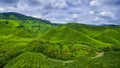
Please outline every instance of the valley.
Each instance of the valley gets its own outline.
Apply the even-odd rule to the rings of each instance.
[[[120,68],[120,25],[98,25],[100,26],[76,23],[72,22],[73,23],[61,24],[55,24],[50,22],[46,20],[43,20],[39,18],[35,18],[21,14],[12,12],[8,12],[10,13],[0,13],[0,68]]]

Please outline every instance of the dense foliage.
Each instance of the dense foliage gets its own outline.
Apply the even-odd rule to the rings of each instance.
[[[81,24],[77,23],[70,23],[61,25],[59,24],[53,24],[48,21],[23,15],[21,14],[9,12],[10,13],[0,13],[0,68],[120,68],[120,58],[119,60],[120,54],[120,26],[112,25],[104,25],[98,26]]]
[[[77,43],[70,43],[62,41],[60,42],[54,42],[38,40],[37,41],[33,41],[28,44],[28,49],[27,47],[28,51],[34,52],[41,53],[49,57],[59,59],[66,60],[70,60],[70,59],[72,60],[75,59],[73,60],[78,59],[84,57],[85,58],[86,57],[87,58],[91,56],[94,56],[97,50],[94,49],[94,47],[88,45]]]
[[[111,52],[106,52],[104,57],[92,59],[88,59],[82,58],[76,61],[77,60],[66,61],[51,59],[46,57],[39,53],[27,52],[20,55],[13,60],[9,63],[3,68],[118,68],[120,67],[119,63],[120,65],[120,60],[119,56],[120,58],[120,53],[119,51],[115,52],[116,51],[109,51]]]

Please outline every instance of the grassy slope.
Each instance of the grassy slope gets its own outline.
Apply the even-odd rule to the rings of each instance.
[[[68,42],[62,42],[64,41],[60,42],[46,41],[39,40],[35,40],[31,42],[28,44],[28,46],[27,50],[33,52],[41,53],[49,57],[63,60],[80,59],[78,58],[84,57],[88,58],[89,57],[94,56],[97,50],[98,49],[91,46],[83,44],[80,44]]]
[[[99,26],[89,25],[76,23],[69,23],[64,25],[68,27],[79,31],[90,36],[91,37],[95,37],[99,35],[99,33],[100,35],[102,31],[103,33],[103,31],[108,29],[115,30],[119,30],[120,28],[119,24],[118,26],[116,25],[105,25],[101,26],[103,25]]]
[[[112,45],[112,49],[116,51],[119,51],[120,49],[120,37],[119,39],[120,35],[120,32],[117,30],[109,29],[104,30],[103,32],[100,32],[102,33],[94,38],[102,42],[108,43]]]
[[[16,22],[18,21],[11,20],[7,21],[9,20],[5,21],[7,20],[1,20],[0,23],[0,30],[1,28],[0,33],[0,67],[2,67],[7,63],[13,58],[20,54],[24,48],[25,46],[26,48],[26,44],[32,40],[33,40],[35,39],[31,39],[31,36],[32,35],[21,36],[22,35],[23,35],[23,31],[21,34],[18,32],[22,31],[16,28],[16,27],[20,24]],[[23,30],[27,33],[28,33],[27,30]],[[16,35],[19,34],[20,34],[20,35]],[[22,27],[21,29],[23,29]],[[28,36],[29,36],[30,36],[29,38]]]
[[[38,53],[27,52],[27,53],[22,54],[14,59],[3,68],[56,68],[57,67],[58,68],[62,66],[62,64],[58,62],[51,61],[44,56]]]
[[[34,68],[118,68],[120,67],[119,63],[120,65],[120,58],[119,60],[120,54],[120,52],[119,51],[113,52],[115,51],[109,51],[111,52],[106,52],[103,57],[92,59],[82,59],[82,58],[76,61],[68,62],[70,61],[66,62],[68,61],[61,61],[48,58],[47,58],[44,56],[38,53],[31,52],[27,52],[23,54],[20,55],[14,59],[3,68],[31,68],[29,67]]]
[[[120,35],[120,26],[118,25],[109,25],[97,26],[89,25],[81,24],[73,23],[69,23],[64,25],[68,27],[76,30],[83,33],[84,34],[85,34],[99,41],[110,44],[112,45],[113,49],[119,51],[120,49],[120,45],[119,47],[120,43],[119,41],[120,41],[119,37]]]
[[[8,65],[9,68],[14,68],[14,67],[9,67],[9,65],[15,66],[15,68],[18,66],[20,66],[18,64],[20,63],[23,65],[27,66],[27,68],[32,67],[30,65],[27,66],[27,63],[23,63],[20,62],[23,60],[24,57],[31,58],[31,59],[27,59],[27,62],[29,61],[29,63],[28,64],[31,64],[33,67],[40,66],[44,68],[46,67],[47,68],[51,67],[52,68],[73,68],[76,67],[76,68],[84,68],[85,65],[86,67],[96,68],[100,67],[100,68],[119,68],[119,63],[120,63],[119,58],[118,57],[120,56],[119,51],[120,51],[119,45],[120,43],[119,42],[120,41],[119,36],[120,36],[119,32],[120,32],[120,26],[91,26],[92,25],[76,24],[76,23],[66,24],[66,25],[63,25],[63,27],[55,28],[55,29],[52,29],[54,26],[50,24],[48,21],[42,20],[41,19],[35,19],[36,18],[28,17],[20,14],[16,14],[16,13],[0,14],[0,67],[3,67],[6,63],[8,63],[9,61],[11,61]],[[40,64],[37,64],[36,61],[34,60],[34,57],[36,59],[42,60],[39,58],[32,55],[36,55],[36,53],[28,53],[24,55],[24,54],[22,56],[24,56],[23,58],[22,57],[20,57],[21,59],[20,61],[17,59],[15,62],[10,60],[22,53],[25,51],[25,48],[28,46],[28,44],[30,41],[37,39],[40,35],[45,33],[42,38],[47,40],[51,40],[52,42],[62,42],[62,45],[66,45],[63,47],[63,54],[60,55],[64,55],[66,57],[66,55],[64,55],[64,53],[69,52],[67,50],[69,50],[68,47],[69,44],[64,44],[64,41],[67,41],[67,42],[74,42],[74,43],[72,43],[73,48],[75,48],[76,52],[73,52],[73,53],[77,53],[77,57],[81,57],[79,55],[82,55],[82,54],[87,52],[90,50],[88,48],[91,47],[91,45],[94,46],[94,49],[103,48],[107,46],[109,47],[109,44],[111,44],[114,45],[114,48],[115,52],[106,52],[105,55],[103,58],[93,59],[93,60],[80,60],[80,62],[75,62],[70,64],[62,64],[58,62],[50,61],[50,60],[48,61],[46,58],[41,57],[41,55],[37,53],[37,55],[44,59],[42,61],[40,61]],[[50,46],[51,52],[53,54],[54,49],[61,49],[56,44],[52,46]],[[41,64],[41,63],[47,63],[47,65]],[[15,63],[16,62],[17,64],[13,65],[11,63]],[[35,62],[35,64],[32,64],[31,62]],[[35,48],[36,44],[32,47]],[[28,57],[26,55],[30,55]],[[64,26],[67,26],[67,27],[64,27]],[[80,64],[80,62],[83,62]],[[61,43],[60,44],[59,46],[61,45]],[[76,50],[77,47],[78,49]],[[82,44],[83,46],[81,46]],[[55,54],[56,52],[54,52]],[[19,63],[17,63],[19,61]],[[37,62],[39,62],[38,60]],[[50,44],[47,44],[50,45]],[[50,54],[50,53],[47,53]],[[66,53],[69,54],[69,53]]]
[[[21,53],[24,52],[25,47],[26,48],[28,43],[33,40],[37,39],[41,34],[50,29],[54,27],[53,25],[44,20],[32,18],[33,17],[29,17],[19,14],[11,13],[13,14],[9,13],[5,13],[5,14],[0,13],[0,67],[2,67],[12,59]]]
[[[98,47],[111,46],[108,44],[106,44],[96,40],[92,38],[87,35],[82,33],[83,32],[79,32],[76,30],[72,29],[65,26],[62,27],[58,28],[56,28],[52,29],[46,32],[42,37],[43,39],[57,41],[58,39],[58,41],[62,40],[66,41],[73,42],[85,43],[89,45],[89,44],[93,46]]]
[[[97,58],[93,59],[88,59],[86,60],[82,59],[76,62],[68,64],[68,66],[71,68],[75,68],[73,67],[78,68],[119,68],[120,67],[119,63],[120,65],[120,58],[119,60],[120,55],[120,51],[108,51],[110,52],[105,52],[104,56],[102,57]]]
[[[102,41],[103,42],[110,43],[116,45],[120,45],[119,40],[120,42],[120,37],[119,39],[120,35],[119,32],[115,30],[109,29],[107,29],[102,32],[101,33],[99,36],[95,37],[96,39]]]

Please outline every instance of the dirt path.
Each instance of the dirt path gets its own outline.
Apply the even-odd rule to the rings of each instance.
[[[104,56],[104,52],[100,52],[102,53],[98,53],[95,57],[91,57],[94,59],[95,58],[103,57]]]
[[[50,60],[59,62],[66,63],[71,63],[79,60],[68,60],[66,61],[54,59],[50,59]],[[104,56],[104,52],[101,52],[96,55],[97,56],[92,57],[92,59],[102,57]]]
[[[65,61],[56,59],[48,58],[49,60],[58,62],[67,63],[71,63],[79,60],[69,60]],[[97,56],[92,57],[92,59],[102,57],[104,56],[104,52],[101,52],[96,55]],[[44,55],[43,54],[43,56],[44,56]]]
[[[49,60],[60,62],[65,63],[71,63],[79,60],[68,60],[66,61],[54,59],[49,58]],[[92,59],[102,57],[104,56],[104,52],[101,52],[96,55],[97,56],[92,57]]]
[[[49,60],[60,62],[65,63],[71,63],[76,61],[78,60],[71,60],[63,61],[63,60],[51,59],[49,57]]]

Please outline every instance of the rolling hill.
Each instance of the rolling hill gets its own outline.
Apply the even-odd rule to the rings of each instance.
[[[94,39],[93,38],[88,36],[89,35],[83,34],[83,33],[78,31],[74,29],[68,28],[70,27],[63,26],[61,27],[52,29],[46,32],[42,37],[42,38],[46,40],[57,41],[66,41],[70,42],[83,43],[84,44],[93,46],[97,47],[101,47],[104,46],[102,47],[110,46],[110,45],[99,41]]]
[[[120,37],[119,39],[120,35],[119,31],[111,29],[107,29],[105,30],[102,32],[100,32],[102,33],[94,38],[102,42],[108,43],[112,45],[113,49],[119,51],[120,49]]]
[[[57,68],[55,67],[59,68],[63,66],[61,62],[56,62],[58,61],[54,62],[56,61],[52,61],[47,58],[41,54],[40,53],[36,53],[32,52],[34,53],[30,52],[26,52],[26,53],[20,55],[14,59],[3,68]]]
[[[98,25],[100,26],[75,23],[59,24],[53,24],[49,21],[38,18],[35,18],[21,14],[13,12],[10,12],[6,13],[0,13],[0,68],[119,68],[120,60],[119,62],[120,52],[120,25]],[[101,54],[102,52],[102,56],[99,56],[99,52]],[[98,58],[94,58],[92,57],[97,57]]]
[[[3,68],[84,68],[82,67],[87,68],[118,68],[120,67],[119,63],[120,65],[120,58],[119,60],[120,54],[119,50],[118,52],[110,51],[111,52],[106,52],[103,57],[101,57],[93,59],[82,59],[82,58],[76,61],[70,61],[72,62],[66,61],[62,61],[49,58],[48,58],[43,55],[39,53],[29,52],[24,53],[15,58]]]
[[[24,50],[29,42],[35,39],[40,38],[38,37],[42,35],[41,34],[54,27],[55,26],[48,21],[44,20],[31,17],[27,16],[26,16],[22,14],[11,12],[8,13],[0,13],[0,66],[1,68],[13,58],[20,54],[20,53],[24,52]]]
[[[28,16],[23,15],[18,13],[10,12],[8,13],[0,13],[0,23],[1,25],[0,26],[5,27],[1,29],[5,30],[4,29],[4,28],[8,29],[7,28],[13,28],[11,29],[8,31],[13,31],[11,30],[14,29],[13,30],[18,29],[17,31],[20,29],[29,30],[27,31],[32,31],[34,33],[43,33],[50,29],[51,28],[55,26],[50,22],[49,21],[36,18],[35,18]],[[2,31],[5,32],[7,31]]]
[[[78,30],[78,31],[88,35],[92,37],[95,37],[102,33],[103,31],[108,29],[115,30],[119,31],[120,30],[120,26],[118,25],[98,25],[100,26],[92,25],[83,24],[75,23],[68,23],[63,25],[64,26],[66,26],[73,29]]]

